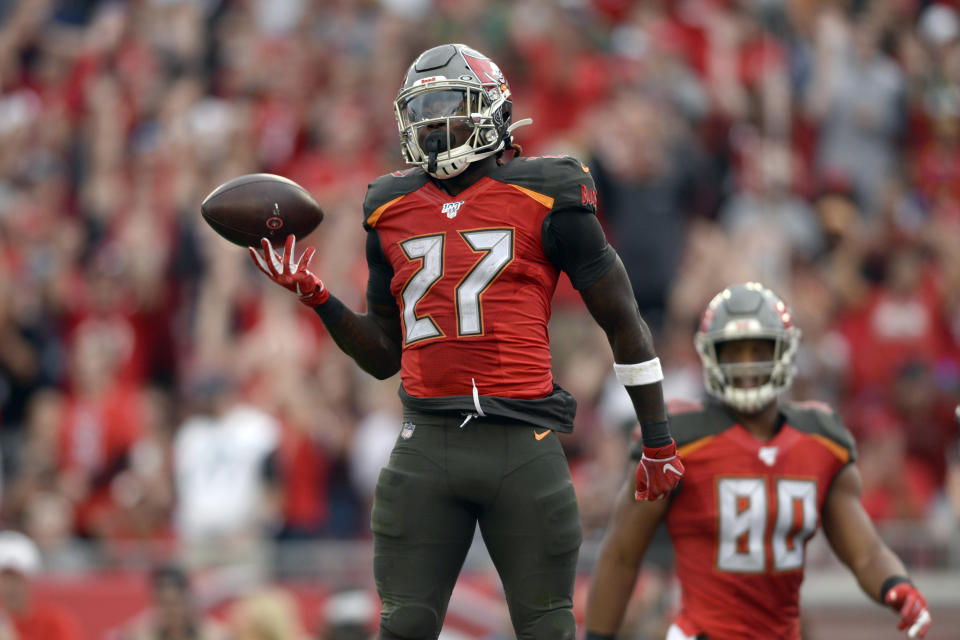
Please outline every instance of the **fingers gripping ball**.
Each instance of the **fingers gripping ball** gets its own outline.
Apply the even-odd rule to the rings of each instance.
[[[220,235],[232,243],[243,247],[258,246],[261,238],[267,238],[272,245],[278,247],[290,234],[301,240],[313,231],[323,219],[323,211],[307,190],[289,179],[271,174],[260,173],[240,176],[220,185],[203,200],[200,207],[203,219]]]

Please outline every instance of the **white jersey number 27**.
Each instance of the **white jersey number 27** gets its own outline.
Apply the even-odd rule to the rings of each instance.
[[[481,296],[514,258],[514,229],[486,229],[459,232],[466,246],[471,252],[483,254],[456,287],[457,333],[458,337],[484,334]],[[401,293],[403,308],[402,312],[406,344],[445,335],[429,315],[418,316],[416,310],[417,305],[444,275],[445,241],[444,233],[411,238],[402,242],[400,246],[408,260],[422,260],[420,267],[407,282]]]

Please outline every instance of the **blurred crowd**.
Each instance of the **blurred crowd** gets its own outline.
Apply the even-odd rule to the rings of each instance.
[[[305,243],[319,247],[313,270],[352,308],[362,308],[366,279],[360,206],[367,182],[401,164],[392,104],[406,67],[419,51],[442,42],[464,42],[496,59],[512,86],[516,116],[535,120],[516,135],[525,155],[572,153],[591,166],[598,185],[602,222],[630,273],[638,303],[657,340],[670,398],[701,397],[701,372],[692,341],[699,314],[714,292],[735,281],[761,280],[788,301],[803,336],[793,397],[835,405],[858,440],[865,504],[877,523],[915,521],[942,541],[956,535],[960,518],[960,471],[953,407],[960,397],[960,2],[913,0],[35,0],[0,4],[0,444],[2,525],[30,535],[51,567],[81,564],[70,545],[82,539],[107,558],[180,559],[193,568],[258,557],[265,541],[365,538],[373,484],[399,430],[397,379],[379,383],[358,370],[332,343],[315,316],[256,272],[245,251],[217,237],[201,220],[198,203],[217,185],[240,174],[263,171],[285,175],[311,190],[327,217]],[[588,532],[602,530],[623,472],[631,420],[623,391],[611,382],[610,352],[568,282],[558,292],[552,332],[556,378],[580,400],[576,433],[565,438]],[[180,578],[157,574],[175,588]]]

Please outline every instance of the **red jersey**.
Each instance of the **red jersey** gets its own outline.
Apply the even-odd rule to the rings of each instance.
[[[689,636],[705,633],[712,640],[774,639],[799,640],[799,590],[803,578],[806,544],[818,527],[827,492],[837,473],[855,458],[853,439],[833,412],[823,404],[781,404],[781,427],[770,441],[760,441],[731,418],[723,407],[713,402],[700,409],[671,416],[671,429],[686,469],[681,485],[671,498],[666,521],[674,549],[682,596],[681,609],[674,622]]]
[[[12,622],[18,638],[25,640],[80,640],[81,633],[76,621],[69,613],[55,605],[48,603],[32,604],[28,611],[18,616],[12,616]]]
[[[572,157],[551,158],[518,158],[496,169],[456,196],[448,195],[420,169],[383,176],[370,184],[364,204],[365,227],[378,235],[383,254],[393,273],[389,290],[400,311],[403,339],[401,370],[403,391],[416,398],[471,397],[475,386],[479,395],[513,399],[542,399],[554,392],[547,326],[559,271],[546,253],[542,235],[545,222],[552,211],[578,209],[595,214],[596,192],[589,170]]]

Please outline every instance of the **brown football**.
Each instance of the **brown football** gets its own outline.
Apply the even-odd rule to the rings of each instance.
[[[202,217],[217,233],[229,241],[240,246],[260,247],[260,239],[266,237],[275,246],[281,246],[288,235],[293,234],[299,240],[312,232],[323,219],[323,211],[307,190],[289,179],[273,174],[259,173],[240,176],[217,187],[203,200],[200,206]]]

